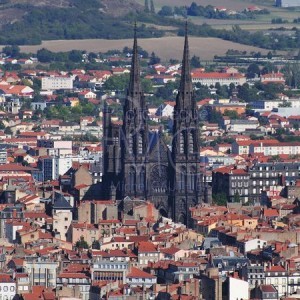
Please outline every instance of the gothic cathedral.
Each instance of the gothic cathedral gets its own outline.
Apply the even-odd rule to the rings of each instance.
[[[199,142],[198,138],[199,132],[198,115],[194,95],[190,70],[188,37],[186,30],[180,85],[174,110],[172,147],[168,147],[163,138],[162,132],[150,132],[148,126],[148,112],[141,84],[137,39],[135,30],[132,61],[129,84],[124,105],[122,126],[111,121],[111,110],[105,106],[104,111],[103,165],[104,169],[103,184],[107,197],[121,200],[128,196],[131,200],[140,199],[151,201],[159,211],[162,216],[170,217],[175,221],[182,222],[191,228],[192,224],[189,208],[194,206],[201,202],[202,194],[202,177],[199,167]]]

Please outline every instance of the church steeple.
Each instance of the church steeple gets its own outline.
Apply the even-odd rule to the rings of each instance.
[[[140,73],[140,66],[138,50],[137,35],[137,27],[135,23],[134,30],[134,39],[133,46],[132,61],[129,84],[125,101],[124,110],[122,132],[122,152],[123,186],[124,195],[132,197],[140,196],[145,198],[146,192],[146,172],[145,163],[148,158],[148,154],[147,154],[149,142],[148,141],[149,137],[148,126],[148,113],[145,101],[145,97],[142,89]]]
[[[173,192],[172,198],[173,212],[173,217],[175,221],[179,221],[190,227],[192,223],[191,214],[189,208],[199,203],[199,185],[200,181],[199,166],[199,146],[198,137],[199,129],[197,108],[192,85],[192,81],[189,57],[189,47],[187,29],[187,23],[186,25],[185,36],[180,85],[174,109],[173,135],[172,146],[172,160],[173,162],[171,188]]]
[[[184,49],[182,62],[181,77],[179,90],[178,97],[176,105],[181,109],[190,108],[193,106],[192,99],[193,91],[192,84],[191,71],[189,57],[189,48],[188,33],[188,29],[187,24],[186,22],[185,29],[185,36]]]
[[[140,76],[140,71],[139,56],[138,52],[137,35],[137,26],[135,22],[134,29],[134,41],[133,45],[132,62],[131,66],[130,79],[128,91],[127,96],[132,97],[134,97],[142,93],[141,83]]]

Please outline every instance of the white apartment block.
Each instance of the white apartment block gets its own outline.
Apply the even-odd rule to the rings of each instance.
[[[202,72],[198,72],[200,73],[196,73],[192,74],[192,82],[195,83],[201,83],[202,85],[211,86],[215,86],[217,82],[221,84],[219,85],[228,85],[228,86],[232,83],[236,86],[245,84],[246,82],[246,78],[244,75],[237,73],[232,74],[215,72],[206,73]]]
[[[288,155],[296,155],[300,153],[300,143],[298,142],[283,143],[273,144],[265,143],[261,142],[260,144],[251,144],[249,148],[249,153],[251,154],[258,153],[262,153],[266,156],[274,156],[283,154]]]
[[[64,89],[62,90],[70,89],[68,90],[73,89],[73,79],[69,77],[58,77],[54,76],[56,77],[43,77],[42,79],[41,86],[42,90],[57,90]]]
[[[0,292],[1,290],[0,299],[3,300],[12,300],[16,294],[16,284],[12,278],[10,278],[10,276],[5,274],[5,275],[0,276]]]
[[[270,100],[259,100],[251,102],[251,105],[252,109],[265,110],[270,111],[272,110],[280,107],[280,105],[284,105],[284,103],[290,103],[291,107],[294,108],[300,108],[300,98],[291,98],[293,99],[283,100],[278,99]]]

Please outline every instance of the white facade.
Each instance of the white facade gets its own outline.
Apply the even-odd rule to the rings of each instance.
[[[60,175],[64,175],[72,166],[72,157],[56,157],[55,160],[55,179],[59,178]]]
[[[281,143],[274,145],[272,145],[264,143],[260,143],[260,145],[255,145],[251,144],[249,148],[249,153],[251,154],[258,153],[262,153],[266,156],[272,156],[285,154],[286,155],[298,155],[300,152],[300,143]]]
[[[292,108],[300,108],[300,99],[296,98],[291,98],[293,99],[283,100],[278,99],[270,100],[259,100],[251,102],[251,106],[253,110],[254,109],[265,110],[270,111],[276,108],[279,108],[279,106],[284,104],[285,103],[292,103],[290,104]]]
[[[56,210],[53,216],[53,230],[55,234],[55,237],[65,241],[67,240],[67,233],[69,228],[72,221],[72,212],[68,210]]]
[[[162,113],[162,117],[173,117],[174,107],[174,106],[168,104],[163,108]]]
[[[210,86],[215,86],[217,82],[221,84],[219,85],[228,85],[228,87],[231,83],[235,85],[235,86],[242,85],[247,82],[246,81],[246,77],[240,74],[236,74],[220,73],[215,72],[211,73],[204,73],[192,74],[192,82],[195,83],[199,83],[203,85]]]
[[[298,272],[293,273],[289,274],[288,281],[288,291],[289,295],[293,294],[293,293],[297,292],[297,291],[300,287],[300,273]]]
[[[250,121],[244,120],[246,121],[240,120],[232,120],[229,125],[226,126],[226,130],[229,131],[239,132],[243,132],[250,129],[256,129],[260,126],[259,125],[258,121]]]
[[[295,7],[300,6],[300,0],[277,0],[276,3],[277,6],[284,7]]]
[[[265,275],[266,279],[266,284],[269,285],[274,285],[278,292],[278,296],[280,297],[284,296],[287,292],[287,281],[288,279],[287,272],[270,272],[266,271]]]
[[[12,281],[13,282],[0,282],[0,300],[12,300],[16,294],[16,283]]]
[[[262,239],[254,238],[256,239],[249,240],[241,243],[241,249],[243,253],[246,253],[253,250],[258,249],[263,249],[267,244],[268,243],[264,240],[260,240]]]
[[[27,273],[28,273],[30,280],[30,284],[33,285],[43,285],[47,287],[56,287],[57,269],[59,265],[59,262],[57,262],[46,260],[39,258],[30,257],[30,259],[24,261],[24,268]]]
[[[38,147],[50,148],[61,149],[72,149],[72,141],[65,141],[49,139],[50,140],[39,140],[38,143]]]
[[[42,90],[48,90],[73,89],[73,79],[69,77],[43,77],[42,79],[41,86]]]
[[[248,282],[240,279],[229,277],[229,300],[243,299],[244,300],[249,299],[249,286]]]

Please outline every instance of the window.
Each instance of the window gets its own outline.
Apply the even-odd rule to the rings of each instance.
[[[129,173],[129,187],[130,191],[134,191],[135,183],[135,171],[134,167],[131,167]]]
[[[144,190],[145,182],[145,170],[143,167],[139,175],[139,189],[143,191]]]
[[[179,186],[180,190],[184,190],[186,185],[186,170],[183,166],[181,169],[180,175],[180,179]]]
[[[193,153],[194,151],[194,143],[193,132],[192,130],[189,134],[189,153]]]
[[[130,135],[128,139],[128,151],[131,155],[133,152],[133,133],[130,133]]]
[[[184,134],[182,131],[180,134],[180,154],[184,154],[184,143],[185,145],[184,140]]]
[[[143,141],[143,132],[141,132],[138,137],[138,152],[139,154],[143,154],[144,150],[142,149],[144,148]]]

